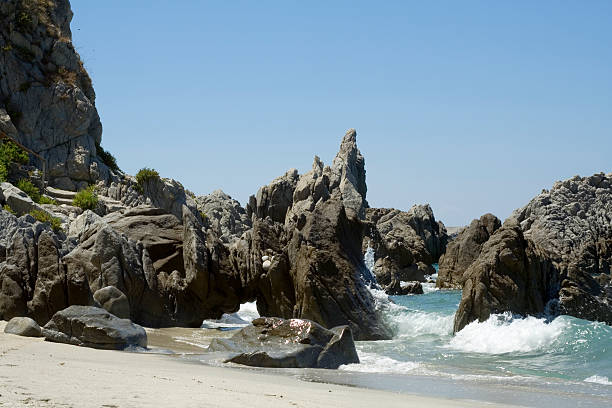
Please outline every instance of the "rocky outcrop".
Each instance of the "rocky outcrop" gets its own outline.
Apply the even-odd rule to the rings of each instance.
[[[612,324],[612,292],[610,282],[610,267],[612,259],[612,175],[596,174],[589,177],[577,177],[556,183],[550,191],[544,191],[524,207],[514,212],[483,246],[480,254],[464,274],[465,281],[462,299],[455,317],[455,331],[461,330],[465,325],[474,320],[484,321],[492,313],[510,311],[519,314],[539,314],[555,309],[561,313]]]
[[[385,292],[390,295],[411,295],[422,294],[424,293],[423,288],[421,282],[417,281],[407,282],[402,282],[395,280],[390,285],[385,288]]]
[[[344,364],[360,363],[355,347],[350,328],[346,326],[340,326],[328,330],[314,322],[308,320],[296,319],[285,320],[277,318],[259,318],[252,321],[252,325],[243,328],[229,339],[214,339],[208,350],[228,353],[232,356],[226,361],[249,366],[283,368],[316,368],[335,369]]]
[[[436,272],[431,265],[436,262],[445,249],[447,241],[446,232],[442,223],[437,222],[429,205],[416,205],[406,212],[394,209],[368,209],[366,213],[367,229],[361,246],[364,253],[368,247],[374,249],[375,262],[373,271],[379,285],[391,288],[397,285],[392,282],[409,281],[425,281],[425,276]]]
[[[273,180],[269,185],[260,187],[256,195],[250,196],[248,205],[246,209],[248,218],[252,218],[253,213],[257,218],[264,219],[269,216],[274,222],[284,223],[286,214],[293,202],[293,196],[299,177],[296,169],[291,169],[284,175]]]
[[[440,258],[439,263],[438,277],[436,281],[436,286],[440,288],[459,289],[463,287],[463,274],[473,262],[480,254],[483,244],[489,239],[491,235],[501,227],[501,221],[493,215],[488,213],[472,221],[469,226],[461,231],[447,246],[446,251]]]
[[[244,235],[231,249],[231,260],[249,291],[246,295],[256,298],[259,312],[263,316],[309,319],[329,328],[341,325],[348,325],[357,339],[380,339],[389,337],[390,333],[377,314],[372,296],[361,278],[362,274],[367,272],[361,251],[361,240],[365,226],[359,217],[367,205],[365,199],[365,171],[363,167],[363,159],[356,146],[355,133],[352,129],[345,136],[333,167],[325,166],[316,156],[310,172],[300,176],[293,190],[292,202],[287,206],[285,194],[268,194],[267,197],[279,197],[279,203],[267,200],[265,206],[250,206],[254,218],[252,233]],[[266,218],[258,217],[255,208],[288,208],[281,222],[275,221],[266,210],[258,213]],[[264,270],[262,258],[267,256],[268,265]],[[289,188],[290,183],[276,183],[271,185],[283,185]],[[358,200],[353,192],[364,195]],[[275,189],[264,189],[269,192]]]
[[[252,227],[251,218],[247,215],[247,211],[240,206],[239,202],[233,199],[221,190],[217,190],[209,195],[197,197],[195,200],[198,210],[203,213],[212,230],[223,242],[228,244],[238,238],[244,233]]]
[[[41,1],[27,0],[4,0],[0,6],[0,130],[12,137],[39,154],[47,160],[51,184],[66,189],[73,190],[86,187],[88,183],[107,179],[110,171],[97,156],[97,146],[101,141],[102,127],[95,105],[95,94],[90,79],[71,40],[70,22],[73,16],[68,0]],[[35,163],[38,168],[42,168],[42,163]]]
[[[56,313],[44,327],[42,333],[46,340],[50,341],[100,349],[121,350],[131,346],[147,348],[147,336],[145,330],[138,325],[134,324],[127,319],[121,319],[109,313],[104,309],[88,306],[71,306]]]
[[[4,333],[13,334],[26,337],[42,337],[42,332],[41,328],[33,319],[26,317],[14,317],[9,321],[5,327]]]

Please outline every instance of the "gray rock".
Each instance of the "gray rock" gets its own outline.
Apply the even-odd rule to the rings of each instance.
[[[444,288],[459,289],[463,287],[463,274],[479,255],[483,245],[495,231],[501,227],[501,222],[498,218],[491,214],[486,214],[477,219],[473,220],[469,226],[461,231],[454,240],[447,245],[446,253],[440,258],[438,275],[436,286],[440,288]]]
[[[407,282],[402,282],[395,280],[389,286],[385,288],[385,292],[390,295],[407,295],[411,294],[415,295],[424,293],[423,288],[421,282],[417,281]]]
[[[562,313],[582,318],[603,321],[612,325],[612,292],[610,282],[610,268],[612,260],[612,175],[603,173],[583,178],[577,176],[571,179],[556,183],[550,191],[545,190],[524,207],[515,211],[483,246],[479,256],[470,266],[464,275],[465,280],[462,298],[455,319],[455,331],[461,330],[465,325],[474,320],[484,320],[492,313],[510,311],[519,314],[543,314],[551,303],[558,303],[558,310]]]
[[[91,348],[121,350],[130,346],[147,347],[147,336],[145,331],[142,327],[132,323],[127,319],[121,319],[100,308],[88,306],[71,306],[61,311],[57,312],[42,330],[43,335],[47,341],[64,343]]]
[[[41,328],[33,319],[26,317],[14,317],[9,321],[5,327],[4,332],[21,336],[30,337],[42,337],[42,333]]]
[[[200,212],[204,213],[213,230],[216,234],[223,242],[228,243],[238,238],[245,232],[252,227],[252,222],[245,209],[241,207],[238,201],[232,199],[231,197],[220,190],[217,190],[206,196],[200,196],[195,199],[197,208]]]
[[[349,326],[341,326],[328,330],[314,322],[300,319],[258,318],[253,321],[251,325],[242,329],[229,339],[214,339],[208,350],[226,352],[232,355],[227,361],[250,366],[284,368],[318,368],[335,369],[344,364],[360,363]]]
[[[68,0],[58,0],[51,2],[25,2],[21,0],[4,0],[1,5],[0,16],[0,46],[4,50],[0,55],[0,64],[5,68],[0,80],[0,128],[29,148],[40,154],[47,160],[51,184],[74,189],[80,184],[107,178],[108,170],[97,156],[96,144],[101,141],[102,127],[95,105],[95,94],[89,77],[71,41],[70,23],[72,14]],[[29,20],[17,20],[22,12],[29,16]],[[38,168],[43,168],[36,158],[32,160]]]
[[[122,319],[130,319],[130,310],[128,298],[119,290],[113,286],[107,286],[96,291],[93,295],[94,300],[104,309],[110,313]]]
[[[299,177],[296,169],[291,169],[284,175],[275,179],[268,186],[263,186],[258,190],[257,194],[249,198],[249,203],[246,209],[248,218],[251,218],[254,213],[257,218],[264,219],[269,216],[274,222],[284,223],[287,211],[291,206],[293,202],[293,196]]]
[[[33,210],[42,210],[42,207],[34,202],[29,196],[18,188],[7,182],[2,182],[0,185],[0,202],[3,202],[11,208],[16,214],[21,215],[26,214]]]

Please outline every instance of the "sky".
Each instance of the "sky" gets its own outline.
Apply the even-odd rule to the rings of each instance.
[[[244,205],[252,193],[293,167],[304,173],[310,169],[315,154],[330,165],[347,128],[356,128],[358,145],[366,161],[369,206],[390,207],[406,210],[415,204],[430,203],[436,217],[448,226],[464,225],[488,211],[503,219],[557,180],[612,170],[612,2],[608,1],[320,1],[237,1],[73,0],[73,42],[92,78],[97,97],[96,104],[104,127],[102,145],[116,156],[120,167],[131,175],[144,166],[157,169],[161,176],[176,179],[199,196],[220,188]]]

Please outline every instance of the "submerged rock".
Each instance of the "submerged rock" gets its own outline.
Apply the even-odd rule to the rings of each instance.
[[[344,364],[360,363],[355,347],[351,331],[348,326],[339,326],[329,330],[312,321],[300,319],[259,318],[252,321],[252,325],[245,327],[228,339],[214,339],[208,350],[220,352],[227,352],[233,355],[226,361],[250,366],[283,368],[318,368],[335,369]]]
[[[21,336],[30,337],[42,337],[42,332],[41,328],[33,319],[26,317],[14,317],[9,321],[5,327],[4,332]]]
[[[145,330],[140,326],[133,323],[127,319],[121,319],[100,308],[88,306],[77,306],[73,305],[55,314],[42,330],[45,340],[50,341],[100,349],[108,349],[121,350],[130,346],[147,347],[147,336]]]
[[[551,302],[558,303],[558,312],[581,318],[606,322],[612,325],[612,286],[610,282],[610,272],[612,260],[612,175],[596,174],[589,177],[577,177],[556,183],[550,191],[544,191],[523,208],[516,210],[500,229],[495,232],[483,246],[480,254],[463,275],[465,279],[462,298],[455,319],[455,331],[460,330],[472,320],[486,320],[491,313],[509,311],[519,314],[544,314]]]

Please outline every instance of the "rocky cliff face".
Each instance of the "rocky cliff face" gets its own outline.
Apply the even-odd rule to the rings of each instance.
[[[459,289],[463,287],[463,274],[472,263],[480,254],[483,245],[497,229],[501,228],[501,222],[498,218],[491,214],[486,214],[481,217],[472,221],[469,226],[461,231],[454,240],[447,245],[446,251],[440,259],[439,266],[438,277],[436,281],[436,286],[440,288]]]
[[[72,14],[68,0],[4,0],[0,5],[0,130],[46,158],[49,166],[50,184],[66,189],[74,190],[85,187],[88,183],[107,178],[109,169],[97,158],[96,145],[101,142],[102,126],[95,105],[95,93],[90,79],[71,41],[70,23]],[[37,167],[42,168],[42,164],[38,162]]]
[[[483,246],[480,254],[464,274],[465,280],[462,299],[455,320],[455,332],[474,320],[485,320],[492,313],[510,311],[521,314],[542,314],[548,307],[576,317],[602,321],[612,325],[612,289],[610,273],[612,262],[612,174],[596,174],[589,177],[577,177],[556,183],[550,191],[544,191],[524,207],[514,212]]]

